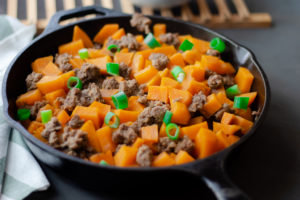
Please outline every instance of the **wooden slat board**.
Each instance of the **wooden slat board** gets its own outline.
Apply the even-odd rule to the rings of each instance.
[[[269,27],[272,21],[271,16],[267,13],[251,13],[243,0],[231,0],[235,8],[236,13],[231,12],[227,4],[226,0],[214,0],[210,2],[215,4],[218,12],[217,14],[213,14],[208,5],[208,0],[194,0],[198,7],[199,14],[193,14],[188,4],[182,5],[180,9],[180,16],[175,16],[170,8],[164,8],[159,10],[159,12],[162,16],[171,17],[175,17],[183,20],[190,21],[212,28],[246,28]],[[21,8],[26,10],[26,19],[21,20],[26,24],[36,23],[39,31],[42,31],[46,26],[50,18],[57,10],[56,0],[44,0],[45,12],[46,19],[38,19],[38,11],[37,0],[26,0],[26,8]],[[18,17],[17,11],[19,6],[18,1],[24,1],[22,0],[7,0],[7,14],[13,17]],[[136,9],[130,2],[130,0],[119,0],[119,6],[124,13],[133,13]],[[71,9],[76,7],[76,0],[62,0],[64,10],[65,9]],[[101,0],[99,5],[113,10],[115,1],[111,0]],[[147,7],[138,8],[143,14],[150,15],[154,15],[154,9]],[[100,1],[92,0],[81,0],[81,5],[86,6],[95,5],[95,3]],[[64,23],[68,23],[77,19],[72,19]]]

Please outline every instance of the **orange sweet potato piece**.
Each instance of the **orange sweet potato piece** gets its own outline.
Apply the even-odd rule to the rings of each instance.
[[[88,107],[92,107],[96,108],[98,112],[99,118],[103,121],[107,113],[111,110],[111,106],[106,104],[101,103],[96,101],[95,101]]]
[[[170,70],[167,68],[166,68],[162,71],[160,71],[158,72],[161,78],[166,77],[170,77]]]
[[[144,144],[144,140],[142,138],[138,137],[132,145],[132,147],[137,148],[137,149]]]
[[[97,130],[96,133],[98,139],[102,150],[104,152],[110,151],[113,152],[115,151],[116,146],[112,140],[112,129],[110,127],[106,126]]]
[[[36,83],[37,88],[44,94],[55,91],[55,90],[64,89],[65,85],[64,79],[60,76],[44,76],[43,78]]]
[[[169,98],[171,103],[175,102],[173,101],[178,101],[183,103],[187,106],[189,106],[190,105],[192,101],[192,97],[193,97],[191,93],[188,91],[181,90],[173,88],[170,88],[169,91]]]
[[[153,161],[152,166],[156,167],[160,167],[167,166],[175,165],[175,159],[171,157],[168,153],[164,152],[160,153]]]
[[[159,35],[167,33],[166,32],[166,24],[162,24],[158,23],[159,24],[155,24],[153,27],[153,32],[155,37],[159,37]]]
[[[166,130],[166,125],[167,124],[163,123],[162,124],[159,131],[159,137],[167,137]]]
[[[95,128],[98,129],[100,127],[101,123],[101,121],[98,112],[97,108],[93,107],[76,106],[72,113],[71,117],[75,116],[73,115],[77,115],[82,119],[87,120],[91,120],[93,123]]]
[[[139,112],[139,113],[143,111],[145,107],[144,105],[138,102],[139,97],[137,96],[131,96],[130,98],[129,96],[128,102],[128,106],[127,110],[131,111],[135,111]]]
[[[213,122],[213,132],[217,133],[218,131],[222,130],[223,133],[227,135],[232,135],[234,134],[241,129],[241,127],[237,125],[233,125],[223,124],[217,122]]]
[[[69,61],[69,62],[72,66],[74,68],[81,68],[81,67],[84,63],[84,61],[80,58],[71,58]]]
[[[95,65],[99,68],[101,73],[103,74],[107,74],[106,65],[108,62],[112,62],[112,60],[110,56],[105,56],[103,57],[91,59],[88,59],[86,60],[87,62]]]
[[[171,104],[171,112],[173,113],[171,122],[176,123],[184,125],[188,124],[189,121],[191,117],[190,112],[188,110],[187,106],[183,103],[176,101],[178,102],[172,103]]]
[[[243,67],[239,67],[238,71],[234,79],[238,86],[242,94],[243,93],[248,93],[250,91],[254,77],[248,69]]]
[[[141,137],[144,141],[146,144],[150,144],[157,143],[158,141],[159,134],[158,133],[158,126],[156,123],[155,125],[147,126],[142,127],[141,130]]]
[[[134,78],[136,79],[139,84],[143,84],[146,83],[152,79],[158,72],[158,70],[154,67],[151,65],[150,65],[145,68],[139,71],[134,74]]]
[[[177,81],[171,78],[167,77],[162,77],[160,86],[171,86],[169,87],[179,89],[180,87],[180,83]]]
[[[194,141],[200,129],[200,128],[204,128],[208,129],[208,125],[206,121],[193,125],[187,126],[181,128],[181,132],[180,133],[184,135],[187,135],[190,139]]]
[[[135,36],[136,40],[140,43],[143,43],[144,39],[144,36],[142,35],[137,35]]]
[[[208,49],[210,49],[210,43],[207,41],[199,39],[192,37],[189,38],[190,42],[192,42],[194,44],[193,49],[198,51],[203,54],[207,52]]]
[[[168,103],[169,99],[168,96],[168,87],[160,86],[151,86],[148,88],[148,92],[147,99],[152,100],[156,100],[161,101],[167,103]]]
[[[192,78],[196,81],[199,81],[200,82],[205,80],[205,72],[204,67],[203,69],[200,65],[196,65],[196,64],[194,65],[190,65],[183,68],[185,69],[183,69],[187,76],[187,78]]]
[[[64,83],[64,87],[62,87],[66,90],[64,91],[69,91],[69,88],[67,86],[68,79],[72,76],[75,76],[75,73],[72,69],[71,71],[61,74],[60,77],[63,81]]]
[[[236,115],[225,112],[222,117],[221,122],[223,124],[234,124],[240,126],[241,128],[242,133],[245,134],[250,130],[253,125],[253,122]]]
[[[218,144],[219,148],[217,149],[221,150],[227,148],[229,146],[230,146],[231,143],[230,142],[228,139],[227,135],[225,133],[224,134],[222,130],[221,130],[217,132],[216,135],[218,142],[219,146]]]
[[[177,51],[174,46],[165,45],[167,46],[156,47],[153,51],[153,53],[159,53],[164,54],[169,57],[170,56],[176,53],[177,53]]]
[[[86,33],[86,32],[82,30],[79,26],[75,25],[77,26],[74,26],[73,33],[73,37],[72,41],[82,40],[83,43],[85,47],[90,48],[92,48],[94,46],[93,43],[90,38]]]
[[[41,136],[41,132],[43,131],[45,126],[41,122],[33,121],[31,122],[30,123],[30,124],[27,129],[28,131],[29,132],[38,139],[42,141],[43,142],[47,143],[48,142],[45,138]]]
[[[104,49],[88,49],[89,57],[90,58],[97,58],[106,56],[110,56],[110,51],[106,48],[102,48]]]
[[[176,165],[183,164],[194,161],[195,159],[185,151],[181,150],[176,156],[175,159],[175,163]]]
[[[195,124],[202,123],[204,121],[204,117],[202,116],[196,116],[198,117],[191,118],[189,122],[189,125],[194,125]]]
[[[223,105],[225,103],[229,105],[231,108],[233,105],[233,101],[231,101],[231,100],[227,98],[226,94],[222,92],[220,92],[216,94],[217,100]]]
[[[212,116],[212,115],[220,109],[222,108],[222,105],[218,100],[215,94],[210,94],[212,95],[207,96],[207,100],[205,104],[204,105],[203,110],[203,114],[204,114],[208,117]]]
[[[122,63],[122,62],[128,66],[130,66],[134,55],[134,53],[130,52],[126,53],[118,52],[116,54],[115,52],[114,58],[114,62],[117,63]]]
[[[41,118],[41,111],[47,110],[51,110],[54,111],[54,107],[49,104],[46,104],[46,105],[39,109],[36,119],[36,121],[41,122],[42,121]]]
[[[148,59],[151,53],[153,53],[153,49],[144,49],[146,50],[142,50],[137,53],[141,54],[144,58],[144,59]]]
[[[173,66],[177,66],[184,67],[185,65],[184,59],[181,53],[177,53],[173,54],[172,56],[170,56],[168,65],[171,69]]]
[[[90,156],[89,160],[92,162],[97,163],[101,163],[99,162],[103,160],[106,161],[109,165],[113,165],[115,164],[113,156],[111,151],[107,151],[104,153],[98,153],[94,154],[91,156]]]
[[[98,138],[96,132],[93,122],[91,120],[87,120],[82,126],[80,129],[85,132],[89,134],[87,135],[89,144],[98,152],[99,152],[103,151],[101,150],[101,146]]]
[[[248,110],[235,108],[234,107],[235,115],[241,116],[241,117],[246,119],[250,121],[253,121],[253,117],[251,108],[249,107],[246,109]]]
[[[115,163],[116,166],[123,167],[127,167],[135,164],[135,163],[137,152],[138,149],[134,147],[130,147],[125,145],[123,145],[115,155],[114,157]]]
[[[223,61],[219,58],[214,56],[204,55],[202,55],[201,62],[202,66],[207,69],[211,70],[219,74],[231,74],[235,73],[235,70],[233,66],[229,63]]]
[[[64,89],[61,89],[48,93],[45,95],[45,99],[49,101],[51,105],[53,105],[55,100],[57,99],[55,98],[62,97],[66,96],[65,90]]]
[[[131,67],[132,69],[132,73],[134,74],[143,69],[144,68],[145,60],[143,56],[141,54],[137,53],[136,53],[133,58],[132,61]]]
[[[224,112],[223,116],[222,114],[221,123],[224,124],[232,124],[233,120],[235,115],[227,112]]]
[[[146,83],[146,87],[144,88],[145,92],[147,92],[149,87],[152,86],[159,86],[161,82],[161,77],[159,73],[155,75],[150,81]]]
[[[105,104],[111,105],[113,109],[114,107],[115,109],[115,107],[112,101],[111,96],[117,93],[118,93],[119,90],[117,89],[100,89],[101,95],[104,100]]]
[[[217,150],[218,145],[218,141],[216,135],[210,130],[205,128],[201,128],[196,136],[195,143],[195,152],[199,159],[200,158],[204,158],[209,156],[215,153]]]
[[[59,54],[67,53],[71,55],[78,55],[78,51],[83,48],[84,48],[84,45],[82,40],[76,40],[78,41],[73,41],[59,46],[58,49]]]
[[[44,57],[36,59],[31,65],[33,71],[37,73],[42,73],[42,72],[44,68],[45,67],[46,67],[48,63],[53,61],[53,56],[46,56],[48,57]]]
[[[182,83],[181,86],[182,86],[182,90],[186,90],[188,91],[193,95],[199,92],[200,91],[201,91],[206,95],[208,95],[210,92],[210,88],[205,83],[196,81],[196,80],[193,79],[195,78],[185,78]]]
[[[131,111],[120,109],[118,109],[113,112],[119,117],[120,121],[120,123],[129,122],[129,121],[134,122],[137,120],[139,113],[140,112],[135,111]]]
[[[113,38],[111,39],[117,40],[121,39],[123,35],[124,36],[126,34],[124,28],[120,28],[119,30],[114,33],[111,37]]]
[[[98,43],[103,44],[106,39],[110,36],[114,34],[114,33],[118,31],[119,27],[119,25],[117,24],[105,24],[96,35],[93,40]]]
[[[57,118],[58,120],[63,127],[70,119],[70,116],[68,114],[65,110],[62,110],[58,113]]]
[[[40,101],[44,98],[43,97],[40,91],[41,90],[36,89],[37,90],[32,90],[25,93],[19,96],[16,101],[17,106],[20,107],[22,105],[33,105],[36,101]]]
[[[193,64],[197,61],[200,61],[201,59],[201,54],[198,52],[194,50],[188,50],[184,52],[183,51],[182,55],[185,62],[189,64]]]
[[[233,135],[229,135],[228,138],[227,138],[230,144],[231,145],[237,142],[237,140],[238,142],[240,138],[237,136]]]
[[[238,95],[236,96],[241,97],[249,97],[248,107],[249,106],[253,103],[253,102],[255,99],[257,95],[257,94],[256,90],[255,92],[246,93]]]

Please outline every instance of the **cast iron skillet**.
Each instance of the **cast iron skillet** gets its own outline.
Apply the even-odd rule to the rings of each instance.
[[[4,114],[8,122],[15,128],[20,131],[32,152],[40,161],[65,174],[75,182],[88,186],[105,189],[114,188],[123,188],[125,192],[130,188],[138,188],[145,189],[146,186],[158,188],[171,184],[182,185],[187,184],[184,180],[188,177],[197,177],[206,183],[208,187],[212,190],[218,199],[247,199],[248,197],[238,188],[231,181],[225,171],[226,159],[231,152],[235,151],[254,134],[256,130],[262,122],[266,114],[270,99],[270,88],[265,74],[260,66],[257,62],[252,52],[229,39],[213,31],[198,25],[173,19],[156,16],[150,16],[154,24],[159,22],[167,24],[168,32],[177,32],[181,34],[190,34],[196,37],[208,40],[216,36],[222,38],[226,43],[227,48],[226,52],[222,54],[222,59],[232,62],[236,68],[241,65],[248,68],[255,75],[255,80],[252,89],[258,91],[258,97],[255,103],[254,108],[261,110],[261,114],[251,130],[236,143],[228,148],[207,158],[178,166],[155,168],[129,168],[105,167],[74,157],[69,156],[53,148],[34,138],[16,119],[16,106],[15,101],[17,96],[26,91],[25,80],[26,76],[31,72],[30,63],[37,58],[50,55],[55,55],[58,46],[71,40],[74,24],[78,25],[92,37],[96,34],[99,29],[105,24],[110,23],[118,23],[128,32],[137,33],[136,29],[132,28],[129,23],[130,16],[125,14],[95,6],[78,8],[71,10],[57,12],[52,18],[45,31],[17,55],[10,65],[5,74],[3,82],[2,93],[4,105]],[[66,19],[83,16],[88,14],[98,14],[95,18],[82,20],[62,27],[59,22]]]

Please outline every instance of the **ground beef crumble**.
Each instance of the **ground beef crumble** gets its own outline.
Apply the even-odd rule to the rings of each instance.
[[[36,119],[38,113],[41,108],[45,106],[48,102],[49,101],[36,101],[33,106],[32,105],[30,109],[31,117],[32,119]]]
[[[98,82],[101,77],[100,72],[98,67],[94,65],[89,63],[84,63],[80,69],[76,71],[76,76],[81,80],[83,84],[86,84],[90,82]]]
[[[59,141],[57,133],[59,131],[63,128],[56,117],[52,117],[50,121],[47,124],[46,122],[45,129],[42,131],[41,136],[48,140],[49,145],[55,147],[53,148],[58,148],[59,146]]]
[[[221,106],[223,107],[215,113],[214,116],[216,121],[221,121],[221,119],[224,113],[226,112],[230,113],[234,113],[234,112],[233,108],[232,110],[229,104],[225,103]]]
[[[212,49],[208,49],[206,53],[206,55],[207,55],[213,56],[220,57],[220,52],[216,50]]]
[[[182,150],[187,152],[189,153],[193,153],[192,152],[194,148],[194,144],[190,138],[188,136],[184,135],[184,137],[180,139],[179,140],[175,148],[175,153],[180,153],[178,152]]]
[[[25,81],[26,81],[27,91],[33,90],[37,88],[36,85],[37,82],[41,79],[43,75],[40,73],[33,72],[31,73],[27,76],[27,77]]]
[[[209,76],[209,77],[207,81],[208,86],[213,89],[215,89],[219,88],[223,86],[223,77],[221,75],[216,74]]]
[[[107,77],[103,82],[102,84],[102,88],[105,89],[118,89],[119,87],[119,82],[113,77]]]
[[[136,161],[140,166],[145,167],[151,166],[152,161],[153,159],[153,155],[152,151],[149,146],[145,145],[141,145],[143,146],[139,147],[136,158]]]
[[[127,80],[129,80],[131,75],[132,69],[132,68],[127,65],[123,62],[122,61],[119,65],[119,75],[126,79]]]
[[[62,72],[67,72],[71,70],[72,70],[72,66],[69,62],[69,61],[72,57],[72,55],[65,53],[63,54],[56,54],[55,58],[55,62],[58,66]]]
[[[150,24],[152,23],[151,19],[150,19],[139,13],[135,13],[134,15],[133,13],[132,19],[131,17],[130,23],[132,27],[136,27],[138,31],[143,32],[145,32],[147,35],[150,31]]]
[[[128,124],[122,123],[117,130],[112,133],[112,140],[117,144],[132,144],[135,140],[137,138],[138,134],[134,128],[130,126],[126,125]]]
[[[202,91],[200,91],[200,92],[194,95],[192,99],[192,103],[190,104],[189,108],[188,108],[190,112],[196,112],[197,110],[201,110],[206,102],[206,97]]]
[[[225,87],[229,87],[235,84],[235,83],[233,75],[224,75],[223,78],[223,82],[225,86]]]
[[[165,55],[161,53],[151,53],[150,57],[149,55],[149,60],[151,61],[153,66],[159,70],[162,70],[166,68],[168,63],[169,63],[169,58]]]
[[[134,79],[130,80],[121,81],[119,85],[119,90],[124,92],[128,97],[135,95],[137,95],[139,92],[139,86],[136,80]]]
[[[85,149],[86,146],[87,148],[88,141],[87,137],[87,133],[79,129],[72,129],[68,126],[64,128],[64,131],[62,135],[62,141],[61,148],[66,148],[70,150],[74,150]]]
[[[168,33],[164,34],[161,34],[159,37],[160,41],[169,45],[174,45],[175,48],[179,47],[180,43],[180,41],[178,37],[178,33]]]
[[[176,147],[176,142],[172,140],[168,137],[160,137],[158,143],[154,145],[154,148],[157,154],[162,153],[160,152],[165,152],[170,153],[174,152],[174,151]]]
[[[78,129],[79,128],[84,124],[84,120],[80,119],[81,118],[77,115],[74,115],[67,124],[69,126],[74,129]]]

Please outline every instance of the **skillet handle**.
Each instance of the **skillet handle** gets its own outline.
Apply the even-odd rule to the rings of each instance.
[[[60,25],[59,23],[64,20],[70,19],[76,17],[82,17],[91,14],[95,14],[105,16],[111,16],[116,15],[120,16],[121,15],[125,15],[123,13],[108,9],[98,6],[88,6],[86,7],[78,7],[74,9],[68,10],[64,10],[56,12],[51,18],[47,26],[43,32],[42,34],[45,34],[60,27]]]

